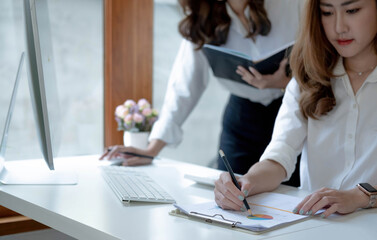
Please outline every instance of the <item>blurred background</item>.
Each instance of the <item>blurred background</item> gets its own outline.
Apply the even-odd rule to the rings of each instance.
[[[58,146],[55,146],[57,156],[89,155],[102,153],[104,145],[103,109],[104,56],[104,33],[103,0],[48,0],[51,26],[51,36],[55,61],[56,80],[58,89],[57,97],[59,101],[61,114],[57,121],[60,126]],[[172,159],[208,166],[213,166],[217,155],[218,141],[221,128],[221,120],[224,106],[229,94],[222,88],[216,80],[211,79],[210,84],[196,107],[183,126],[184,136],[183,142],[176,148],[165,148],[160,155]],[[183,15],[176,0],[155,0],[154,11],[153,90],[152,106],[160,111],[164,99],[168,78],[177,52],[182,39],[178,32],[178,24]],[[24,34],[22,0],[0,0],[0,134],[4,133],[3,128],[21,54],[24,50],[25,38]],[[10,128],[6,155],[6,159],[10,160],[36,158],[42,158],[36,135],[35,124],[29,94],[27,74],[24,66],[21,77],[15,109]]]

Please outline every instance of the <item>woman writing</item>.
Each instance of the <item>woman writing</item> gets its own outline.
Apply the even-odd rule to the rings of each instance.
[[[281,108],[277,117],[272,139],[258,163],[249,169],[248,173],[239,179],[242,191],[238,190],[232,183],[228,174],[222,174],[215,187],[215,200],[221,208],[240,210],[243,206],[241,199],[246,196],[273,190],[293,172],[297,154],[302,151],[300,175],[302,189],[313,192],[309,195],[293,210],[297,213],[311,215],[326,207],[326,211],[321,216],[326,217],[335,212],[344,214],[352,212],[359,208],[375,207],[376,197],[373,192],[377,185],[377,140],[376,136],[377,124],[377,112],[374,105],[377,100],[377,23],[377,0],[308,0],[304,11],[305,17],[299,36],[292,51],[290,62],[295,80],[288,84]],[[372,186],[368,191],[356,185],[360,184],[365,186],[367,182]]]
[[[122,151],[129,151],[141,154],[157,155],[165,145],[176,146],[181,142],[183,135],[181,127],[197,103],[208,84],[210,69],[208,62],[201,50],[204,44],[208,43],[239,51],[249,56],[253,59],[258,59],[265,54],[280,48],[294,41],[298,27],[300,7],[303,0],[229,0],[225,1],[211,0],[181,0],[180,4],[186,16],[180,23],[179,30],[184,39],[181,45],[172,70],[164,103],[160,115],[160,119],[155,123],[150,136],[150,143],[148,149],[144,150],[115,146],[106,156],[112,158]],[[248,69],[255,75],[244,80],[255,86],[250,87],[224,79],[218,79],[221,83],[231,94],[223,118],[223,127],[219,146],[226,152],[234,171],[241,174],[246,172],[249,167],[257,161],[270,140],[276,115],[281,104],[282,90],[291,79],[285,75],[287,60],[283,60],[278,70],[270,75],[262,75],[252,68]],[[135,157],[130,157],[123,163],[127,165],[137,165],[150,163],[150,159]],[[218,168],[226,170],[220,158]],[[241,74],[245,69],[234,70]]]

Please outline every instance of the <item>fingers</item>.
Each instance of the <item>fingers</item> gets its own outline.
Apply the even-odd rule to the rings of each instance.
[[[239,182],[241,187],[241,192],[244,194],[245,198],[248,197],[249,193],[250,193],[250,190],[252,187],[249,181],[248,181],[244,178],[240,178]]]
[[[286,76],[286,66],[288,63],[288,59],[286,58],[281,61],[279,65],[279,69],[273,73],[269,74],[262,75],[258,70],[252,67],[248,67],[247,69],[241,66],[237,66],[236,73],[240,75],[242,79],[248,83],[249,84],[259,89],[272,88],[285,88],[288,83],[290,79],[290,78]]]
[[[294,212],[297,212],[302,215],[306,214],[309,215],[315,214],[317,211],[332,203],[330,199],[331,199],[332,194],[332,190],[325,188],[323,188],[307,196],[294,210]]]
[[[262,81],[262,77],[263,77],[258,71],[253,68],[249,67],[249,70],[248,70],[241,66],[238,66],[236,70],[236,73],[240,75],[242,79],[252,86],[259,88],[264,88],[265,83]]]
[[[111,152],[111,150],[115,149],[117,146],[113,146],[105,148],[104,153],[100,156],[99,160],[108,159],[112,159],[110,158],[109,157],[109,156]]]
[[[322,218],[325,218],[336,212],[344,214],[345,213],[349,213],[355,211],[357,208],[352,197],[352,191],[343,191],[324,188],[309,195],[301,202],[296,207],[293,212],[298,213],[302,215],[313,215],[322,209],[326,209],[321,215]]]
[[[221,208],[226,209],[230,209],[239,211],[242,210],[242,211],[246,210],[244,207],[243,200],[245,196],[244,195],[233,183],[229,173],[222,173],[219,178],[215,183],[215,200],[216,202]]]
[[[236,203],[231,200],[225,195],[220,192],[216,191],[215,192],[215,201],[220,208],[227,210],[225,209],[240,211],[245,211],[243,204]]]
[[[255,79],[260,80],[258,81],[262,80],[263,77],[262,74],[261,74],[254,68],[250,67],[248,68],[249,70],[252,74],[253,76],[254,74]]]
[[[126,147],[122,145],[118,145],[114,146],[108,147],[99,159],[101,160],[106,159],[110,160],[111,159],[118,158],[120,157],[126,159],[130,158],[134,158],[134,156],[124,153],[126,152],[139,154],[150,155],[147,152],[133,147]]]
[[[332,214],[338,212],[339,206],[339,204],[334,204],[330,206],[326,211],[321,214],[322,219],[323,218],[326,218]]]
[[[108,159],[112,159],[117,157],[120,156],[120,153],[126,151],[126,147],[122,145],[117,145],[115,146],[109,147],[108,149],[108,153],[106,157]]]
[[[237,66],[236,73],[240,75],[242,77],[245,75],[250,74],[245,68],[241,66]]]
[[[113,147],[109,147],[104,150],[104,153],[100,156],[99,160],[108,159],[112,159],[110,158],[111,150],[114,150],[113,152],[114,152],[116,148],[118,146],[111,146]]]
[[[108,153],[107,149],[100,157],[99,160],[103,160],[106,156]]]
[[[104,154],[100,157],[100,160],[106,159],[111,160],[109,159],[119,158],[123,158],[124,160],[122,164],[124,166],[131,166],[144,165],[151,164],[151,163],[153,159],[134,156],[126,153],[124,152],[146,155],[150,155],[147,151],[138,149],[133,147],[126,147],[122,145],[118,145],[114,146],[108,147]]]
[[[309,215],[313,215],[317,213],[319,210],[331,207],[337,202],[337,197],[327,196],[323,194],[321,195],[324,195],[317,200],[314,204],[311,202],[306,203],[303,207],[302,210],[304,213],[305,214]]]
[[[304,204],[308,201],[311,196],[312,195],[310,195],[306,196],[293,210],[293,213],[298,213],[303,214],[304,212],[304,210],[301,211],[302,208]]]

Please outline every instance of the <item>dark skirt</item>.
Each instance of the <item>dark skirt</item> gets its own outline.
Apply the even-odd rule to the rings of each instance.
[[[273,129],[275,120],[282,101],[282,98],[277,99],[267,106],[250,101],[250,100],[231,95],[223,116],[223,127],[220,139],[220,147],[224,152],[234,172],[240,174],[245,174],[254,163],[258,162],[260,157],[269,143],[271,139]],[[299,170],[297,164],[295,172],[287,184],[294,186],[299,186]],[[221,158],[219,156],[218,161],[218,168],[222,170],[227,170]]]

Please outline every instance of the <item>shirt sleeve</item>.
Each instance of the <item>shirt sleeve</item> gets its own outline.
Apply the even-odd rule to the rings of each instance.
[[[260,161],[271,159],[281,164],[285,168],[287,175],[285,181],[289,179],[294,171],[297,158],[302,149],[307,136],[307,121],[299,110],[299,102],[300,92],[299,87],[295,79],[293,78],[288,85],[284,96],[282,104],[276,119],[271,141],[260,158]]]
[[[169,79],[164,101],[158,121],[154,125],[148,140],[157,139],[163,140],[169,146],[175,147],[182,141],[183,133],[181,126],[196,105],[202,95],[208,84],[209,78],[209,65],[204,55],[201,50],[195,50],[195,45],[187,40],[183,40],[175,60]]]

